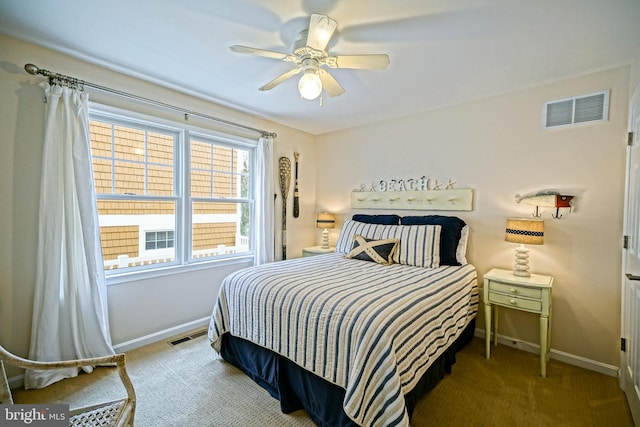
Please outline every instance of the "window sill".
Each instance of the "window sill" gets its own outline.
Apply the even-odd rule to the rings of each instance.
[[[136,271],[113,274],[106,276],[106,286],[123,284],[153,278],[185,273],[205,269],[209,269],[238,264],[244,264],[249,263],[253,266],[254,258],[253,254],[252,255],[241,256],[217,260],[213,260],[181,265],[172,265],[145,270],[140,270]]]

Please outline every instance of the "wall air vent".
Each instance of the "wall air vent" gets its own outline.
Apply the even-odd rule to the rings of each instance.
[[[543,107],[543,114],[542,119],[544,128],[548,128],[571,125],[589,122],[608,121],[609,94],[609,90],[604,91],[565,99],[552,101],[545,103]]]

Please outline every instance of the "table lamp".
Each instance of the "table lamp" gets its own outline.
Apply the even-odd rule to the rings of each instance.
[[[317,228],[323,228],[322,235],[322,246],[321,244],[322,249],[328,249],[329,247],[328,238],[329,240],[329,235],[328,228],[335,228],[335,215],[327,213],[321,213],[317,215]]]
[[[513,274],[517,276],[526,277],[530,277],[529,266],[529,251],[524,245],[529,244],[542,245],[544,241],[544,221],[538,219],[516,218],[508,218],[506,225],[505,240],[509,242],[518,243],[521,245],[516,249],[516,259]]]

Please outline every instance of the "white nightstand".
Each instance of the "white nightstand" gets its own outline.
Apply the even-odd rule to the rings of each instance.
[[[546,378],[546,363],[549,359],[550,343],[550,326],[552,306],[552,291],[553,277],[544,275],[533,274],[529,277],[523,277],[515,276],[512,271],[497,269],[493,269],[484,275],[484,284],[483,293],[485,308],[485,331],[486,359],[490,358],[491,324],[493,315],[494,319],[493,328],[494,345],[497,345],[498,317],[498,307],[505,307],[538,314],[540,329],[540,360],[541,376]]]
[[[304,248],[302,250],[302,256],[305,257],[317,255],[322,254],[330,253],[335,251],[335,247],[323,248],[320,246],[312,246],[314,247],[310,247]]]

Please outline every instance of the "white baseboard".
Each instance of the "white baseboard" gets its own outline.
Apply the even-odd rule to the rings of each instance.
[[[620,373],[620,368],[592,360],[579,356],[552,349],[550,351],[550,358],[565,363],[582,368],[618,378]],[[498,334],[498,343],[532,353],[537,354],[541,353],[539,345],[511,337]],[[476,329],[474,334],[476,337],[485,338],[485,329]]]
[[[188,332],[195,329],[208,326],[211,317],[206,317],[180,325],[138,338],[115,345],[113,347],[116,353],[120,353],[132,350],[141,347],[145,345],[154,343],[161,340]]]

